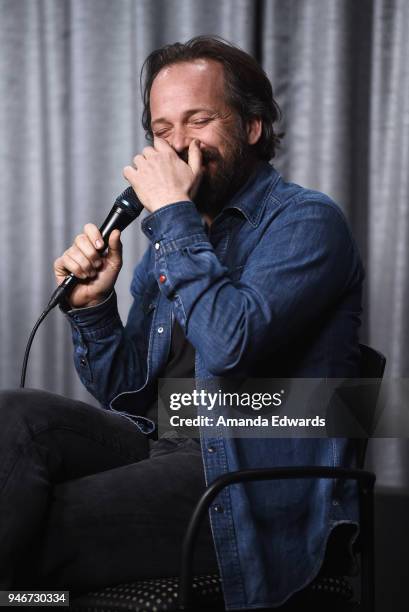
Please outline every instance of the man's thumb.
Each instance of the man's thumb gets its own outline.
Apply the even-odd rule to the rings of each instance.
[[[112,262],[117,263],[122,263],[122,244],[120,238],[121,233],[119,229],[114,229],[110,235],[108,243],[108,257]]]

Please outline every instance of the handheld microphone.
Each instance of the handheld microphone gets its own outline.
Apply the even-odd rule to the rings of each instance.
[[[115,229],[124,230],[130,223],[136,219],[143,210],[143,206],[136,195],[132,187],[128,187],[117,197],[111,210],[103,223],[99,229],[103,239],[103,246],[97,250],[101,253],[107,248],[110,234]],[[71,272],[56,289],[53,293],[47,305],[47,311],[49,311],[68,296],[80,280]]]
[[[110,234],[115,229],[123,230],[142,212],[143,206],[137,197],[132,187],[128,187],[117,197],[111,210],[100,228],[100,232],[102,236],[104,245],[98,251],[101,253],[107,248]],[[42,313],[36,323],[29,337],[26,347],[22,366],[20,387],[24,389],[27,365],[30,350],[36,331],[49,312],[69,294],[80,280],[71,272],[56,289],[52,295],[47,306]]]

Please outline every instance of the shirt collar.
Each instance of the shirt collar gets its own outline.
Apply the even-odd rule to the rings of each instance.
[[[260,161],[246,182],[232,198],[223,210],[234,208],[242,213],[249,223],[256,227],[258,227],[265,204],[268,195],[278,181],[280,176],[277,170],[268,162],[264,161]]]

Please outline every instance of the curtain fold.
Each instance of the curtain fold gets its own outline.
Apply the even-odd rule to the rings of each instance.
[[[0,190],[3,200],[0,210],[0,321],[1,351],[0,388],[18,387],[24,349],[30,331],[54,288],[52,262],[68,247],[87,222],[101,223],[117,194],[126,186],[121,170],[145,144],[140,121],[142,109],[138,75],[146,55],[158,46],[200,34],[219,34],[257,57],[270,77],[283,113],[282,129],[287,133],[274,164],[286,179],[326,192],[340,204],[349,220],[363,256],[367,274],[362,340],[385,353],[388,359],[387,376],[405,377],[409,372],[408,321],[405,309],[409,295],[408,249],[409,229],[409,61],[409,4],[404,0],[144,0],[0,0]],[[96,403],[82,387],[73,368],[68,325],[57,308],[42,325],[32,346],[26,384]],[[124,321],[130,304],[129,285],[133,269],[147,245],[136,221],[124,234],[124,266],[117,284],[121,315]],[[391,461],[408,456],[406,441],[375,442],[373,454],[390,449]],[[387,482],[391,470],[378,466],[378,477]],[[401,470],[400,483],[406,478]]]

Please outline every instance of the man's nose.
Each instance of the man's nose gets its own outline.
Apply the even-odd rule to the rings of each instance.
[[[181,153],[188,148],[193,137],[189,134],[187,129],[183,127],[174,127],[171,137],[169,140],[169,144],[174,148],[176,152]]]

